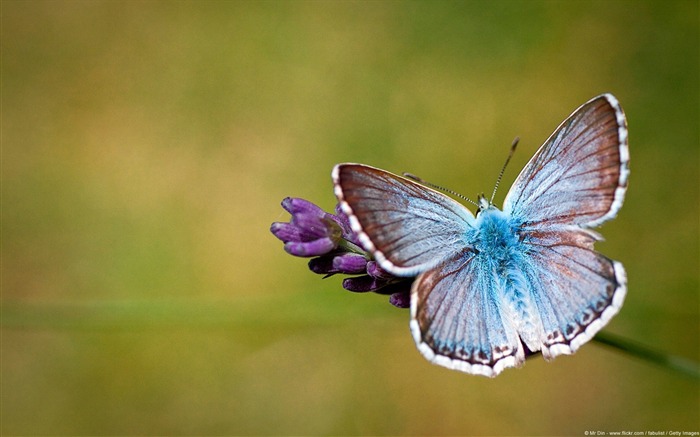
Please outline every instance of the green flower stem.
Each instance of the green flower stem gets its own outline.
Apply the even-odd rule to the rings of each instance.
[[[640,344],[606,332],[600,332],[592,339],[601,344],[617,349],[630,355],[656,364],[666,368],[696,379],[700,379],[700,366],[699,364],[685,358],[656,351]]]

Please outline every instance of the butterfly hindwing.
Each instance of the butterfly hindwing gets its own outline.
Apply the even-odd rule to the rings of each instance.
[[[520,365],[524,360],[524,352],[515,327],[499,308],[502,282],[492,270],[473,250],[467,248],[441,265],[418,276],[413,284],[411,300],[411,331],[420,351],[429,361],[449,368],[491,377],[496,375],[505,368]]]
[[[562,354],[571,354],[596,334],[620,309],[626,293],[626,274],[621,263],[612,260],[592,250],[595,235],[583,230],[575,230],[532,233],[528,235],[530,250],[527,264],[523,266],[523,274],[526,279],[525,283],[535,305],[542,327],[538,345],[529,345],[532,350],[540,349],[546,359]]]
[[[464,247],[462,236],[474,218],[470,211],[457,202],[442,194],[405,178],[369,166],[357,164],[339,164],[332,170],[336,194],[344,211],[350,218],[353,229],[367,249],[371,251],[382,267],[396,276],[413,276],[434,266]]]

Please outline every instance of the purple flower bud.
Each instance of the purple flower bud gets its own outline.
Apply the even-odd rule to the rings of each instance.
[[[363,292],[376,291],[388,283],[386,281],[378,280],[368,275],[359,276],[345,279],[342,284],[344,288],[350,291],[357,292]]]
[[[331,251],[336,247],[336,243],[331,238],[323,238],[308,242],[287,242],[284,246],[285,251],[292,255],[302,257],[311,257],[323,255]]]
[[[339,272],[347,274],[354,274],[365,273],[368,261],[365,256],[353,253],[346,253],[341,255],[340,255],[333,258],[333,268]]]
[[[396,292],[390,295],[389,302],[394,306],[398,308],[410,308],[410,291],[399,291],[401,292]]]
[[[272,223],[270,230],[276,237],[284,242],[291,241],[302,241],[305,231],[297,226],[289,223],[274,222],[276,223]]]
[[[292,214],[291,222],[287,223],[272,223],[270,230],[274,235],[285,243],[285,250],[289,253],[296,256],[307,257],[323,255],[335,249],[342,239],[343,228],[334,220],[332,215],[325,212],[317,206],[305,200],[296,198],[285,198],[282,203],[283,207]]]
[[[339,242],[342,237],[342,229],[332,219],[324,217],[319,217],[309,214],[300,213],[293,215],[290,223],[298,228],[302,231],[301,236],[301,241],[311,241],[315,239],[326,237],[330,237]]]
[[[281,203],[284,209],[293,215],[300,214],[306,214],[315,215],[319,217],[323,217],[328,214],[319,207],[311,202],[304,199],[287,197]]]
[[[311,271],[318,274],[322,274],[331,275],[340,272],[335,270],[333,266],[333,260],[335,256],[332,254],[328,254],[313,258],[309,261],[308,266]]]

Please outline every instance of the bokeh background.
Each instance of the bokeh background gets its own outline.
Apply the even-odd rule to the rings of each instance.
[[[289,219],[278,203],[286,196],[307,197],[330,211],[335,205],[329,173],[335,162],[358,161],[397,172],[408,171],[472,197],[491,190],[514,136],[522,139],[496,199],[499,205],[513,179],[541,143],[566,116],[591,97],[610,90],[619,98],[629,118],[632,170],[627,200],[618,218],[601,229],[607,240],[596,247],[626,265],[629,278],[628,301],[606,331],[671,354],[700,361],[699,246],[699,4],[697,1],[435,1],[177,1],[2,1],[2,435],[584,435],[585,431],[700,431],[700,398],[698,381],[594,343],[548,364],[538,357],[491,380],[431,366],[416,350],[408,329],[408,312],[390,307],[386,296],[343,292],[339,278],[322,279],[307,270],[305,260],[288,256],[269,231],[270,223]]]

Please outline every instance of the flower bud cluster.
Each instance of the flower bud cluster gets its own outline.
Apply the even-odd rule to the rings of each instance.
[[[346,290],[357,292],[373,292],[390,295],[390,304],[404,309],[410,306],[410,292],[411,278],[400,278],[392,275],[384,270],[374,261],[372,256],[362,245],[350,226],[349,219],[338,205],[334,214],[327,213],[313,203],[303,199],[287,197],[282,202],[282,207],[291,214],[290,222],[276,222],[271,225],[270,231],[284,243],[284,250],[289,254],[300,257],[310,257],[309,268],[315,273],[327,276],[338,274],[353,275],[344,279],[342,285]]]

